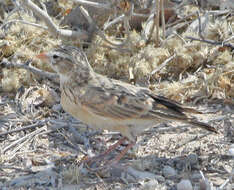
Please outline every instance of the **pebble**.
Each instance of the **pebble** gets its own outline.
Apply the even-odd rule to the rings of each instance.
[[[153,190],[157,189],[158,183],[158,181],[154,179],[153,179],[151,180],[150,180],[143,185],[143,189]]]
[[[202,179],[200,180],[200,184],[199,187],[200,185],[200,190],[211,190],[211,185],[207,179]],[[213,189],[213,188],[212,187],[212,189]]]
[[[187,158],[191,165],[195,165],[198,164],[198,156],[195,154],[189,154],[187,157]]]
[[[194,172],[190,177],[190,179],[194,182],[199,182],[200,178],[201,180],[202,178],[201,174],[197,172],[198,173]]]
[[[162,171],[164,176],[167,178],[172,178],[176,176],[177,174],[176,170],[173,168],[169,166],[165,166]]]
[[[182,179],[177,185],[177,190],[193,190],[192,184],[191,184],[190,180],[186,179]]]
[[[56,104],[52,106],[52,110],[56,112],[60,112],[62,109],[62,108],[61,104]]]
[[[232,144],[229,149],[229,154],[232,156],[234,156],[234,144]]]

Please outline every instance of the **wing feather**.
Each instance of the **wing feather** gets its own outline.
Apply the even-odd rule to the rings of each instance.
[[[97,86],[93,86],[87,85],[86,88],[80,97],[79,102],[84,106],[92,113],[107,118],[122,120],[140,119],[160,121],[170,120],[179,121],[203,128],[204,128],[210,131],[216,132],[216,129],[212,127],[207,124],[194,120],[193,118],[187,117],[186,113],[201,113],[193,109],[185,107],[177,102],[173,101],[161,96],[156,95],[149,90],[145,88],[137,87],[130,85],[122,85],[118,83],[112,82],[112,87],[111,85],[105,86],[101,85]]]
[[[145,88],[128,86],[127,85],[128,89],[122,86],[118,86],[115,83],[115,86],[107,87],[104,86],[100,87],[93,86],[89,86],[84,90],[85,92],[80,99],[81,104],[85,106],[91,112],[97,115],[107,117],[118,119],[127,119],[136,118],[153,119],[160,118],[165,120],[170,119],[174,117],[178,117],[186,119],[186,115],[182,112],[182,108],[177,104],[165,98],[158,96],[152,94],[151,91]]]
[[[79,101],[80,101],[82,105],[89,109],[92,112],[98,115],[118,119],[141,118],[142,114],[147,114],[152,108],[153,99],[152,98],[148,96],[143,94],[140,96],[127,90],[128,89],[122,89],[120,92],[119,88],[112,88],[94,87],[90,86],[84,91],[87,93],[85,93],[81,96]]]

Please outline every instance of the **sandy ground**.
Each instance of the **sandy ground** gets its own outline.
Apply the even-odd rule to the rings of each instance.
[[[46,30],[17,22],[18,18],[31,23],[36,23],[45,27],[45,23],[32,16],[30,10],[19,9],[15,12],[13,1],[0,1],[0,128],[0,189],[6,190],[11,189],[87,189],[91,190],[124,189],[177,190],[234,190],[234,80],[233,41],[234,19],[232,10],[219,10],[219,6],[214,7],[214,11],[209,12],[209,20],[206,14],[210,7],[199,7],[195,5],[186,5],[180,8],[177,20],[166,28],[167,38],[161,41],[160,47],[155,46],[156,33],[153,33],[152,40],[148,43],[144,41],[140,32],[130,31],[130,43],[125,48],[130,51],[111,49],[108,44],[99,36],[95,36],[91,44],[85,50],[90,63],[98,73],[117,79],[122,79],[146,86],[160,94],[177,101],[191,105],[204,112],[204,114],[195,116],[200,120],[208,123],[216,128],[220,134],[215,134],[183,124],[171,122],[157,124],[138,137],[137,143],[124,157],[119,163],[110,165],[107,161],[112,159],[128,145],[127,141],[104,158],[90,165],[86,164],[88,158],[98,155],[120,139],[121,135],[106,131],[95,131],[65,113],[59,103],[60,97],[59,85],[46,77],[29,71],[29,65],[44,73],[53,71],[49,66],[34,59],[35,55],[61,44],[78,45],[76,41],[71,41],[59,39]],[[68,14],[72,7],[72,3],[61,0],[58,7],[57,1],[48,1],[47,8],[52,14],[53,20],[58,26],[63,15]],[[126,38],[120,23],[104,33],[109,41],[116,43]],[[206,21],[202,36],[213,43],[202,43],[198,31],[198,10],[202,21]],[[193,36],[198,40],[190,40]],[[94,170],[98,165],[102,168]],[[49,5],[56,4],[55,8]],[[160,27],[160,38],[162,32]],[[101,17],[101,12],[97,11]]]
[[[83,124],[72,118],[67,114],[62,112],[59,104],[55,105],[52,110],[42,106],[37,107],[38,112],[37,117],[40,118],[44,114],[42,119],[29,120],[29,113],[25,114],[20,113],[13,104],[2,99],[1,108],[4,113],[9,112],[0,118],[2,129],[8,128],[8,131],[17,130],[21,130],[8,134],[0,133],[1,164],[0,175],[0,185],[1,189],[30,189],[104,189],[176,189],[176,185],[183,179],[188,179],[192,184],[194,189],[202,189],[205,183],[202,179],[203,174],[209,187],[221,187],[225,184],[224,189],[231,189],[234,163],[233,157],[229,153],[234,139],[233,128],[234,116],[233,107],[228,105],[209,103],[198,108],[207,112],[199,117],[202,120],[208,122],[218,129],[219,134],[215,134],[186,125],[178,123],[165,123],[159,124],[148,130],[138,138],[137,145],[131,150],[126,155],[118,164],[108,165],[105,161],[101,160],[91,166],[87,166],[84,161],[85,158],[100,154],[120,138],[120,135],[105,131],[94,131]],[[127,141],[105,158],[110,160],[127,145]],[[100,165],[104,168],[94,171],[96,165]],[[21,129],[29,125],[28,129],[23,130]],[[55,106],[61,112],[56,112]]]

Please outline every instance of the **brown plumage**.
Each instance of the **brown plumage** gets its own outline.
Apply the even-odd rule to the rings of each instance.
[[[136,86],[116,80],[105,77],[94,72],[89,63],[85,54],[80,49],[70,46],[66,46],[54,50],[48,53],[43,53],[37,56],[48,61],[52,67],[60,76],[61,103],[65,111],[66,111],[76,118],[82,121],[95,129],[106,129],[112,131],[118,131],[125,137],[127,137],[130,141],[135,142],[137,136],[143,132],[146,129],[153,126],[158,123],[166,121],[177,121],[190,124],[194,126],[198,127],[217,133],[215,128],[205,123],[200,122],[193,118],[187,116],[187,114],[200,113],[194,109],[186,107],[176,102],[155,94],[155,93],[146,88]]]

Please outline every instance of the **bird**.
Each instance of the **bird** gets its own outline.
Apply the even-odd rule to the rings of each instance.
[[[75,118],[90,126],[91,128],[119,132],[122,136],[122,138],[108,149],[101,155],[105,155],[109,153],[125,141],[128,140],[129,144],[113,159],[116,164],[127,152],[131,148],[135,145],[137,137],[144,131],[149,128],[155,126],[155,124],[167,121],[176,121],[189,124],[192,126],[199,127],[212,132],[218,133],[216,129],[208,124],[199,121],[195,118],[187,115],[192,114],[200,114],[203,113],[193,108],[188,107],[162,96],[157,94],[149,89],[145,87],[136,86],[122,81],[113,79],[97,73],[93,69],[90,64],[84,51],[74,46],[60,46],[48,52],[43,52],[37,55],[36,57],[48,63],[59,76],[60,80],[61,104],[64,110]]]

